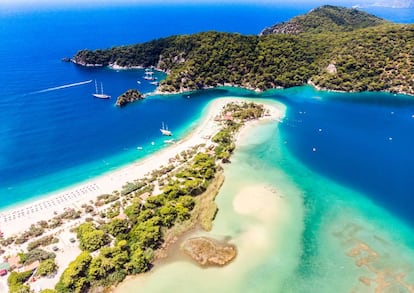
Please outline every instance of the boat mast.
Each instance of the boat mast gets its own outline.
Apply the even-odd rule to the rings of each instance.
[[[95,78],[95,91],[97,95],[98,93],[98,91],[97,82]]]
[[[103,83],[101,81],[101,94],[103,94]]]

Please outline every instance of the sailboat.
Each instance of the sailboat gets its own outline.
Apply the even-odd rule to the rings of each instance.
[[[172,136],[172,133],[169,129],[168,131],[168,126],[165,127],[164,124],[164,122],[162,122],[162,128],[160,130],[162,134],[163,135],[168,136]]]
[[[104,94],[103,89],[103,85],[101,81],[101,93],[98,92],[98,89],[97,82],[95,79],[95,93],[93,94],[92,95],[97,98],[104,99],[109,99],[110,97],[110,95]]]
[[[144,79],[151,81],[153,81],[157,79],[154,75],[154,72],[150,69],[145,69],[145,72]]]

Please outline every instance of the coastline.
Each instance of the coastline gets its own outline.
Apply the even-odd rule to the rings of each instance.
[[[18,204],[0,211],[0,229],[4,234],[5,238],[24,231],[32,224],[38,221],[52,218],[57,213],[62,212],[68,208],[80,208],[81,205],[95,199],[101,194],[111,193],[115,190],[120,190],[125,183],[143,177],[149,172],[169,163],[169,159],[173,157],[177,154],[193,146],[204,143],[208,141],[207,137],[213,135],[218,129],[214,122],[214,118],[219,112],[223,105],[234,99],[229,98],[213,100],[206,108],[202,119],[197,127],[183,139],[155,153],[144,159],[140,159],[120,168],[56,192],[37,197],[35,200]]]
[[[244,89],[251,91],[257,94],[261,94],[267,91],[276,90],[280,90],[292,88],[292,87],[279,87],[271,88],[264,90],[257,88],[253,88],[246,85],[231,84],[225,83],[223,84],[219,84],[216,86],[205,86],[200,89],[185,89],[177,91],[160,91],[157,86],[155,91],[148,95],[171,95],[184,94],[188,94],[199,91],[223,87],[230,87]],[[332,92],[337,93],[358,93],[371,92],[369,91],[361,91],[363,92],[355,91],[349,91],[332,89],[321,87],[317,85],[310,80],[308,82],[301,85],[295,86],[294,87],[299,87],[307,85],[318,91]],[[382,91],[374,91],[374,92],[391,94],[404,95],[411,97],[414,97],[414,93],[412,93],[401,91],[395,92],[384,90]]]
[[[293,214],[288,212],[291,204],[284,195],[283,191],[269,183],[245,178],[244,182],[238,182],[235,191],[232,185],[230,195],[228,181],[234,181],[234,177],[239,177],[238,171],[229,173],[229,168],[233,170],[238,167],[241,162],[224,165],[224,175],[227,179],[219,192],[215,201],[218,206],[218,212],[211,231],[206,231],[200,228],[190,230],[181,235],[166,248],[165,256],[154,263],[154,268],[146,273],[128,277],[122,282],[112,289],[112,293],[147,292],[153,292],[167,289],[169,283],[174,282],[174,290],[180,288],[184,292],[191,287],[192,282],[200,281],[198,277],[198,270],[208,278],[213,275],[217,278],[231,275],[234,270],[247,270],[253,266],[252,259],[261,259],[271,248],[268,237],[263,234],[263,229],[268,230],[282,237],[288,223]],[[207,272],[205,268],[196,264],[182,253],[180,246],[187,239],[194,237],[209,237],[233,245],[237,245],[237,250],[241,252],[229,265],[221,267],[209,267]],[[259,143],[256,136],[255,129],[272,121],[279,123],[285,116],[286,108],[282,103],[267,100],[255,99],[254,101],[265,106],[269,111],[267,115],[259,119],[246,122],[238,131],[234,138],[236,149],[252,143]],[[188,280],[187,286],[181,288],[179,284],[184,282],[183,277],[173,281],[168,275],[174,274],[175,270],[182,272],[197,271],[194,280]],[[244,228],[233,228],[238,231],[234,235],[229,232],[227,217],[234,217],[235,213],[240,219],[240,224]],[[212,288],[223,290],[228,287],[235,289],[229,284],[237,280],[229,280],[225,277],[227,286],[219,280]],[[157,286],[158,278],[165,278],[166,284]],[[230,202],[231,212],[228,206],[222,206],[222,201]],[[281,224],[279,228],[275,228],[275,223]]]
[[[158,86],[150,95],[174,95],[179,94],[190,93],[220,87],[230,87],[246,89],[256,93],[263,93],[268,90],[283,89],[287,89],[287,87],[278,86],[273,88],[270,88],[263,90],[259,88],[252,87],[247,84],[222,83],[215,86],[210,86],[204,85],[202,88],[198,89],[181,88],[177,91],[160,91]],[[112,70],[124,70],[145,69],[145,67],[140,65],[138,66],[122,66],[115,64],[117,63],[107,65],[99,64],[90,64],[77,61],[72,57],[71,62],[76,65],[86,67],[106,67]],[[370,92],[368,91],[350,91],[334,89],[331,89],[324,87],[319,86],[310,79],[308,81],[298,86],[310,85],[315,89],[319,91],[335,92],[340,93],[353,93]],[[385,93],[403,95],[414,97],[414,92],[410,93],[411,92],[399,91],[382,90],[377,92]],[[164,70],[156,66],[150,66],[151,69],[164,73],[168,75],[171,70]]]
[[[306,185],[294,191],[289,185],[289,179],[283,184],[284,178],[273,169],[275,181],[270,181],[268,185],[250,183],[257,180],[261,183],[263,173],[256,177],[254,173],[261,169],[245,156],[234,155],[234,164],[225,165],[226,182],[216,200],[220,210],[215,221],[211,236],[225,239],[236,245],[241,252],[233,262],[225,267],[203,269],[186,259],[179,250],[179,242],[187,237],[205,236],[206,232],[194,231],[181,237],[173,246],[167,260],[155,264],[154,268],[148,273],[128,277],[112,292],[121,293],[178,291],[183,292],[212,292],[256,292],[260,289],[271,288],[275,292],[284,291],[282,286],[289,276],[290,288],[305,290],[311,287],[320,288],[320,292],[330,292],[332,288],[332,279],[338,280],[337,286],[345,292],[353,288],[359,292],[379,288],[387,282],[384,277],[389,270],[398,277],[396,284],[401,280],[402,286],[408,286],[412,283],[411,267],[398,262],[399,257],[407,251],[399,238],[392,238],[376,220],[370,218],[374,209],[370,200],[366,200],[355,192],[313,173],[295,160],[294,168],[300,168]],[[301,263],[304,252],[300,244],[303,239],[304,211],[297,208],[307,209],[302,201],[305,190],[311,190],[313,194],[308,196],[320,197],[318,204],[325,205],[332,209],[322,223],[319,234],[315,235],[317,244],[321,249],[312,269],[317,272],[327,270],[327,274],[322,277],[304,281],[295,271],[303,267]],[[247,146],[260,149],[262,142],[261,134],[255,133],[255,126],[263,123],[254,120],[241,128],[236,140],[237,148]],[[252,176],[240,176],[242,166],[249,167]],[[391,215],[379,213],[381,219],[387,223],[393,221]],[[230,216],[231,213],[244,216],[243,220]],[[253,287],[260,283],[266,283],[269,287]],[[319,259],[324,260],[322,269],[318,267]],[[358,209],[361,203],[365,207],[360,210],[365,211],[368,215]],[[336,197],[339,204],[332,205]],[[206,287],[206,281],[213,283]],[[273,273],[281,268],[277,275]],[[271,286],[265,280],[271,280]],[[226,174],[226,169],[233,171]],[[345,205],[343,198],[348,198]],[[411,253],[407,259],[412,260]],[[258,259],[257,265],[252,264]],[[394,256],[390,258],[388,253]]]
[[[100,194],[114,194],[121,189],[128,182],[143,178],[151,172],[169,164],[171,158],[196,146],[211,143],[211,139],[222,127],[217,118],[222,112],[224,106],[231,102],[247,101],[246,99],[234,97],[227,97],[212,100],[203,111],[202,117],[197,127],[184,139],[146,158],[133,162],[126,166],[94,178],[86,182],[46,196],[32,203],[18,205],[11,209],[0,212],[0,227],[5,238],[19,238],[21,234],[27,232],[33,224],[38,224],[42,221],[50,220],[59,213],[70,210],[81,210],[83,204],[92,204]],[[48,231],[42,236],[51,236],[61,239],[55,251],[57,263],[59,267],[58,272],[51,278],[41,278],[35,283],[38,288],[53,288],[68,264],[79,255],[80,251],[77,241],[73,239],[72,229],[78,225],[87,221],[87,215],[79,217],[66,220],[62,225]],[[280,107],[266,101],[265,105],[266,113],[261,119],[248,122],[242,129],[250,128],[249,126],[254,125],[254,121],[269,120],[278,121],[282,116]],[[4,247],[3,254],[6,258],[25,251],[28,243],[17,244],[17,242]],[[0,281],[0,287],[7,285]]]
[[[318,91],[322,91],[338,93],[356,93],[371,92],[369,91],[361,91],[363,92],[355,91],[351,91],[339,90],[331,89],[319,86],[312,81],[313,80],[307,80],[309,81],[305,84],[302,85],[309,85]],[[382,90],[384,91],[377,91],[380,93],[396,94],[401,95],[406,95],[412,97],[414,97],[414,93],[405,92],[403,91],[399,91],[395,92],[387,90]]]
[[[69,208],[79,209],[82,204],[87,204],[91,201],[95,200],[100,194],[109,194],[116,190],[120,190],[125,183],[133,181],[144,176],[154,170],[169,163],[169,159],[174,157],[175,155],[196,145],[207,143],[210,137],[216,133],[219,128],[214,119],[219,113],[224,105],[232,101],[241,100],[234,97],[216,99],[209,103],[204,111],[206,112],[199,124],[190,134],[183,139],[153,154],[146,158],[132,162],[128,165],[75,185],[62,190],[41,196],[34,200],[29,202],[25,202],[0,211],[0,229],[4,234],[4,238],[23,232],[30,227],[30,225],[42,220],[47,220]],[[276,110],[270,115],[277,115]]]
[[[222,84],[230,88],[210,87],[187,92],[186,86],[173,88],[150,86],[142,77],[145,67],[91,64],[55,63],[60,54],[69,54],[79,48],[101,48],[156,39],[173,34],[186,35],[211,26],[219,32],[239,32],[242,36],[259,33],[255,28],[273,23],[308,8],[290,5],[246,7],[229,5],[221,10],[201,6],[196,9],[190,5],[179,7],[127,7],[113,11],[100,7],[84,10],[78,8],[59,11],[36,10],[5,15],[10,24],[4,31],[5,72],[3,101],[0,106],[4,114],[4,122],[0,129],[3,136],[0,153],[7,156],[5,175],[15,176],[16,184],[3,184],[2,195],[11,205],[0,208],[0,227],[19,227],[18,220],[1,223],[1,213],[17,210],[12,216],[28,221],[57,209],[85,210],[80,219],[64,219],[58,229],[46,230],[45,234],[56,236],[60,242],[40,247],[49,253],[58,248],[56,263],[60,267],[54,279],[41,278],[27,284],[36,292],[51,287],[62,272],[80,254],[79,243],[74,230],[89,214],[98,226],[113,219],[103,208],[88,201],[95,211],[86,215],[86,208],[79,206],[86,196],[94,200],[103,192],[100,185],[88,184],[98,178],[152,158],[172,145],[164,144],[158,128],[161,115],[152,115],[157,121],[148,122],[151,139],[145,139],[145,133],[125,126],[148,121],[139,115],[131,115],[131,119],[124,119],[139,106],[139,102],[118,115],[126,123],[108,123],[102,132],[109,144],[84,145],[77,150],[91,149],[92,155],[75,152],[65,160],[77,165],[57,173],[39,178],[17,177],[20,169],[36,174],[30,167],[44,164],[27,164],[28,168],[21,168],[20,164],[41,146],[35,140],[46,135],[27,135],[24,125],[35,133],[43,125],[56,126],[74,144],[81,146],[78,135],[73,140],[65,128],[66,122],[85,121],[96,133],[96,124],[88,119],[69,119],[92,113],[96,121],[109,122],[116,112],[108,102],[81,97],[90,97],[90,87],[77,87],[45,94],[45,98],[23,94],[63,83],[96,78],[111,92],[129,88],[160,89],[155,98],[163,105],[146,108],[152,98],[144,102],[143,112],[151,114],[153,109],[167,110],[167,121],[174,133],[176,143],[189,138],[204,120],[213,99],[219,96],[235,96],[285,102],[290,107],[284,123],[248,121],[233,138],[237,148],[231,158],[231,164],[223,164],[226,180],[213,204],[219,209],[210,235],[235,244],[242,250],[235,262],[224,268],[203,270],[186,259],[179,247],[181,241],[190,235],[208,234],[197,227],[180,236],[178,241],[168,246],[168,259],[153,261],[154,267],[149,273],[129,276],[136,287],[126,293],[149,292],[212,292],[305,291],[316,287],[320,293],[329,293],[334,287],[338,292],[363,291],[376,291],[377,283],[390,284],[395,276],[396,283],[380,290],[402,290],[401,283],[410,281],[414,291],[414,231],[411,224],[401,219],[402,212],[392,207],[410,210],[410,199],[400,200],[397,196],[411,190],[400,183],[410,181],[410,148],[399,148],[403,144],[414,147],[414,137],[407,135],[414,126],[414,92],[362,92],[334,90],[335,86],[325,80],[314,86],[304,79],[302,85],[284,89],[257,90],[236,84]],[[348,180],[350,174],[365,173],[361,181],[367,187],[377,171],[384,180],[376,180],[393,189],[378,208],[379,195],[357,193],[356,188],[342,186],[341,182]],[[334,177],[335,172],[320,172],[318,168],[330,163],[321,139],[331,146],[336,158],[350,154],[351,170],[341,178]],[[361,141],[361,145],[372,148],[376,164],[371,173],[354,167],[370,157],[364,148],[348,148],[348,144]],[[414,12],[383,9],[383,16],[394,19],[400,16],[413,23]],[[34,54],[23,54],[19,35],[14,32],[22,32]],[[56,161],[72,152],[48,152],[46,148],[43,157]],[[10,144],[7,129],[15,130],[11,134],[29,138],[18,144]],[[175,26],[163,25],[148,31],[147,23],[154,24],[154,15],[165,24],[177,22]],[[21,245],[11,245],[15,253],[23,252],[36,237]],[[119,196],[121,216],[126,205],[121,200],[137,197],[140,193]],[[9,274],[0,278],[0,292],[8,292],[7,278]],[[297,133],[301,123],[312,137],[287,134]],[[130,138],[125,145],[115,134],[107,133],[111,129]],[[50,149],[59,150],[64,141],[53,140]],[[229,10],[235,19],[254,19],[244,22],[229,22]],[[301,159],[301,154],[308,154],[315,162],[310,164]],[[39,128],[36,124],[36,117],[48,118],[50,114],[57,114],[55,120],[39,119]],[[301,228],[299,237],[288,228],[293,226]],[[192,104],[188,112],[175,105]],[[61,25],[49,27],[53,19],[60,19]],[[362,42],[360,51],[363,57],[368,42]],[[76,135],[87,129],[79,126],[73,129]],[[116,142],[120,147],[111,151],[109,142]],[[93,19],[106,19],[98,26],[94,26]],[[335,171],[344,166],[332,160]],[[30,22],[35,22],[38,29],[27,29]],[[296,257],[289,249],[299,245]],[[49,52],[50,40],[54,40],[54,51]],[[92,36],[85,26],[95,28]],[[400,167],[401,172],[392,172],[395,165]],[[341,36],[333,36],[330,46]],[[289,190],[290,182],[299,190]],[[186,56],[178,51],[179,61]],[[301,202],[297,205],[292,204],[292,198]],[[125,182],[116,177],[120,187]],[[171,109],[180,109],[179,113],[171,113]],[[335,149],[336,142],[345,147]],[[156,76],[165,75],[153,69]],[[94,154],[99,158],[89,163]],[[215,52],[223,51],[223,43]],[[370,65],[361,69],[370,72]],[[362,115],[353,116],[353,109]],[[262,16],[255,22],[254,14]],[[130,26],[128,21],[142,25]],[[308,104],[319,106],[305,109]],[[164,66],[155,60],[154,66]],[[326,118],[338,118],[339,123]],[[224,21],[210,21],[212,17]],[[33,193],[32,199],[23,198]],[[367,125],[376,125],[367,131]],[[29,208],[18,213],[25,205]],[[11,251],[8,247],[3,258]],[[189,17],[176,17],[190,13]],[[300,152],[293,153],[297,145]],[[174,122],[171,118],[183,117]],[[251,75],[256,81],[260,76]],[[53,38],[63,34],[65,38]],[[147,285],[159,283],[158,287]],[[211,66],[212,71],[220,66]]]
[[[116,63],[111,63],[107,65],[99,64],[91,64],[77,61],[76,59],[72,58],[70,58],[70,62],[71,62],[76,65],[86,67],[98,67],[98,68],[102,67],[106,67],[113,70],[129,70],[140,69],[144,69],[147,67],[141,66],[143,65],[131,66],[123,66],[119,65]],[[168,74],[168,71],[166,71],[158,67],[154,66],[152,66],[148,67],[154,70]]]

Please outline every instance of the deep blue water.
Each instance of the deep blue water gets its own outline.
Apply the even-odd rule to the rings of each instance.
[[[119,110],[114,105],[115,97],[131,87],[146,93],[155,89],[142,79],[142,70],[120,71],[84,68],[59,61],[62,57],[71,56],[83,48],[102,48],[145,41],[170,35],[212,30],[256,34],[264,27],[306,12],[316,4],[299,5],[206,5],[141,5],[126,7],[81,8],[4,9],[0,11],[0,195],[0,208],[89,178],[149,154],[164,146],[158,130],[162,121],[166,122],[179,139],[194,125],[208,101],[219,96],[237,94],[257,96],[245,91],[208,91],[195,94],[189,99],[184,96],[154,96]],[[409,153],[414,146],[412,135],[414,124],[412,103],[405,98],[395,100],[393,96],[380,94],[348,94],[318,93],[306,87],[266,93],[262,96],[285,101],[289,107],[287,122],[282,126],[289,150],[314,170],[364,192],[414,222],[410,215],[414,214],[410,198],[414,193],[414,187],[410,180],[414,165]],[[104,84],[105,92],[114,97],[109,100],[93,99],[94,83],[41,92],[56,87],[95,79]],[[379,15],[398,22],[413,22],[411,10],[376,9]],[[145,146],[141,153],[136,150],[136,146]],[[313,99],[321,95],[321,100]]]
[[[156,89],[142,78],[142,70],[121,71],[117,72],[112,70],[83,68],[61,61],[61,57],[72,56],[79,50],[85,48],[102,48],[145,41],[170,35],[212,30],[257,34],[263,27],[307,11],[310,7],[290,7],[286,8],[250,5],[242,5],[238,7],[222,5],[138,5],[115,7],[75,7],[9,8],[0,10],[0,97],[0,199],[1,207],[81,181],[149,154],[163,146],[159,130],[162,121],[166,122],[178,138],[184,134],[201,114],[201,110],[211,98],[221,94],[214,91],[197,95],[197,99],[184,99],[180,97],[153,97],[122,109],[114,107],[115,98],[129,88],[137,88],[144,93]],[[91,98],[95,88],[93,83],[47,91],[46,90],[89,80],[96,80],[104,84],[105,92],[113,97],[110,101]],[[137,153],[136,146],[145,146],[143,151]],[[150,145],[151,141],[156,141],[155,147]],[[180,109],[179,113],[171,109]]]
[[[285,144],[292,153],[313,170],[361,192],[368,195],[378,203],[388,208],[414,223],[414,181],[412,180],[414,172],[414,158],[411,153],[414,148],[414,137],[410,134],[414,133],[414,98],[405,96],[378,93],[343,94],[339,93],[319,92],[308,86],[287,91],[283,100],[288,106],[287,118],[281,126]]]

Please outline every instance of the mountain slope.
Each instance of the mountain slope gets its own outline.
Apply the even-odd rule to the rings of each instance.
[[[116,65],[126,67],[141,66],[145,67],[154,66],[168,73],[167,78],[160,83],[159,90],[168,93],[195,90],[223,85],[239,86],[256,90],[264,90],[280,87],[289,87],[311,83],[322,88],[345,91],[382,91],[406,93],[414,95],[414,25],[403,25],[386,22],[363,28],[355,28],[363,24],[359,21],[353,28],[336,31],[323,30],[319,32],[312,30],[298,34],[270,34],[259,36],[245,36],[238,34],[211,32],[169,37],[145,43],[96,51],[84,50],[78,52],[72,60],[76,63],[85,66],[105,66]],[[348,9],[346,15],[352,14],[353,9]],[[338,8],[340,12],[344,8]]]
[[[335,6],[325,5],[310,11],[309,13],[295,17],[288,21],[264,29],[259,35],[278,34],[295,34],[307,32],[312,32],[316,33],[323,32],[340,32],[369,27],[387,23],[387,21],[362,11],[355,9],[351,9]]]

